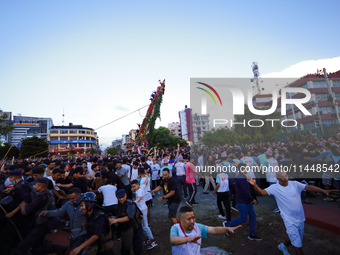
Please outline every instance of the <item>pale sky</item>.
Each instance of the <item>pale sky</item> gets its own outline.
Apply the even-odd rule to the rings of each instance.
[[[63,108],[65,112],[65,123],[79,124],[94,129],[150,103],[149,96],[157,88],[159,79],[166,79],[166,89],[161,110],[161,121],[157,121],[157,126],[179,121],[178,112],[189,104],[190,78],[199,77],[252,77],[251,65],[254,60],[258,62],[261,76],[287,75],[291,77],[304,75],[306,70],[326,67],[330,71],[339,70],[340,38],[338,31],[340,1],[281,1],[197,1],[66,1],[0,1],[0,78],[1,94],[0,109],[10,111],[15,115],[20,113],[24,116],[51,117],[55,125],[61,125]],[[98,130],[100,143],[105,148],[114,140],[137,126],[144,119],[137,112],[125,118]],[[311,68],[309,64],[323,60]],[[140,114],[145,114],[146,108]]]

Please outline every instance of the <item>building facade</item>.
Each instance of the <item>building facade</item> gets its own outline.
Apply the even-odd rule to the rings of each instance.
[[[49,129],[49,133],[50,153],[52,154],[56,153],[65,154],[69,153],[76,154],[80,154],[91,151],[92,148],[97,149],[98,147],[98,140],[97,133],[91,128],[87,128],[80,125],[74,125],[70,122],[69,126],[54,126]]]
[[[194,135],[192,121],[192,109],[186,107],[185,105],[185,109],[179,112],[180,126],[181,134],[181,138],[184,140],[189,141],[193,143],[194,141]]]
[[[19,116],[13,116],[13,119],[12,124],[14,128],[15,129],[11,132],[10,139],[10,143],[15,146],[20,147],[22,138],[23,139],[28,138],[35,136],[48,140],[48,136],[50,128],[53,126],[53,122],[51,118],[46,118],[32,117],[17,115]]]
[[[192,117],[192,124],[194,136],[194,144],[200,144],[200,141],[204,134],[204,132],[206,132],[210,130],[209,121],[210,114],[199,114],[195,113]]]
[[[168,128],[173,136],[180,137],[181,139],[182,135],[181,130],[181,126],[179,122],[173,122],[168,124]]]

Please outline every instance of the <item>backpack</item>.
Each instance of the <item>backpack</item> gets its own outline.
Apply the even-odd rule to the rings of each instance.
[[[131,224],[134,230],[139,229],[142,224],[143,218],[143,214],[142,212],[135,203],[132,202],[127,208],[127,211],[128,217],[131,221]]]
[[[103,212],[99,210],[97,210],[93,213],[95,213],[94,218],[92,225],[92,227],[93,227],[95,220],[99,217],[103,215],[105,218],[105,227],[102,232],[100,237],[99,240],[98,246],[96,245],[92,245],[88,247],[87,246],[84,250],[85,255],[95,255],[99,252],[102,252],[109,251],[113,248],[113,244],[112,233],[111,229],[107,215]]]

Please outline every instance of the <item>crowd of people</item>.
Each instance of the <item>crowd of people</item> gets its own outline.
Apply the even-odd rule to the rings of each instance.
[[[256,232],[256,214],[253,207],[258,203],[258,196],[272,195],[277,203],[274,212],[280,212],[287,231],[287,239],[277,247],[284,255],[289,254],[287,247],[293,245],[296,254],[303,254],[302,245],[305,218],[302,203],[311,203],[308,198],[320,194],[324,194],[324,201],[331,202],[338,198],[336,190],[340,190],[340,178],[332,171],[327,171],[340,161],[340,148],[336,137],[316,138],[309,141],[299,142],[293,141],[240,145],[228,144],[212,148],[177,148],[158,151],[150,149],[149,153],[142,154],[111,155],[74,158],[63,156],[5,161],[1,162],[0,254],[47,254],[51,253],[64,254],[70,248],[70,255],[83,254],[113,254],[115,242],[121,242],[121,254],[129,254],[132,249],[135,255],[142,254],[144,244],[149,251],[159,245],[150,225],[153,220],[151,207],[156,203],[165,203],[167,214],[172,226],[169,230],[172,254],[200,254],[201,238],[206,238],[208,234],[225,234],[230,235],[249,219],[249,240],[258,241],[263,240]],[[193,208],[201,208],[195,199],[198,185],[203,185],[203,195],[216,194],[219,217],[224,222],[220,226],[214,227],[196,223]],[[71,233],[69,247],[62,246],[46,241],[45,237],[50,233],[54,233],[62,227]],[[281,166],[287,166],[291,169],[317,168],[317,164],[326,165],[326,170],[310,176],[308,171],[283,171]],[[238,212],[240,217],[232,219],[231,210]]]

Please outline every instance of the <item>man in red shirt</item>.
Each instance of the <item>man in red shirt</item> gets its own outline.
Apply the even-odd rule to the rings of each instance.
[[[194,158],[190,158],[190,160],[185,166],[186,176],[186,180],[187,186],[189,190],[189,199],[185,202],[191,207],[198,204],[194,199],[197,192],[196,178],[196,174],[197,175],[204,179],[204,176],[197,172],[193,163],[194,162]]]

